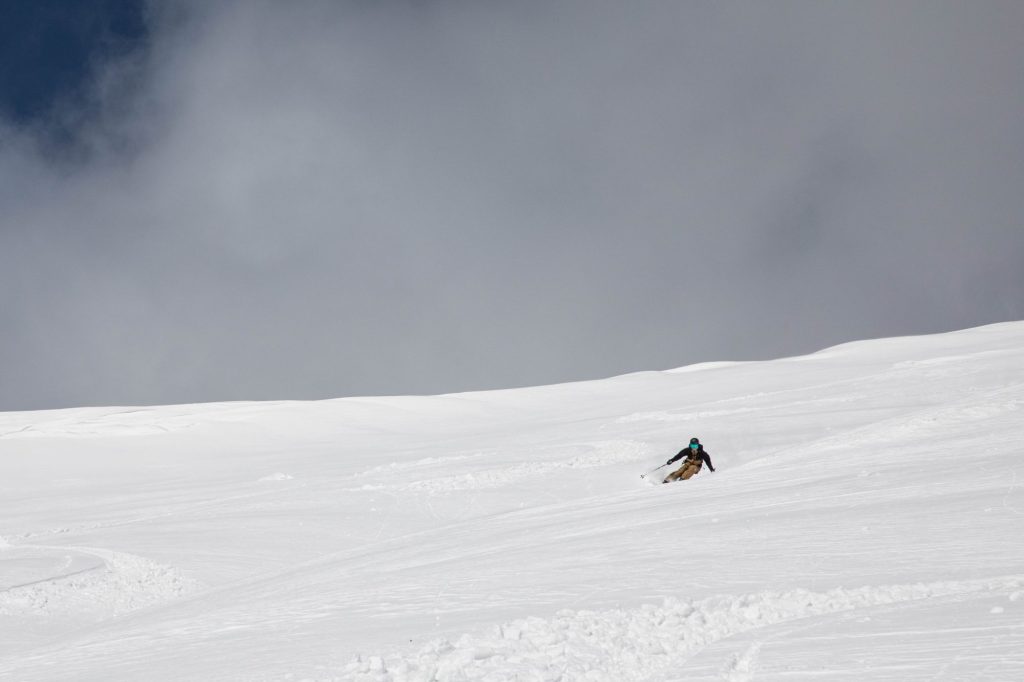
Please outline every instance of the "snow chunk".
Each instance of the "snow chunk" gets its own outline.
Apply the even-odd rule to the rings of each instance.
[[[259,479],[258,482],[268,482],[277,481],[292,480],[294,476],[284,473],[278,472],[273,474],[265,476]]]

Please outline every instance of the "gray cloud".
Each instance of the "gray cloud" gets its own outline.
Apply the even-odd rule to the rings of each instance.
[[[194,4],[157,15],[151,49],[101,71],[89,115],[81,118],[75,153],[46,152],[39,132],[0,124],[1,408],[434,392],[552,382],[717,359],[772,358],[861,337],[931,332],[1024,316],[1024,71],[1024,8],[1017,3],[879,3],[353,2]]]

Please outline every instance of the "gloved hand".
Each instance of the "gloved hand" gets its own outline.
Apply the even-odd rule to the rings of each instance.
[[[666,462],[666,466],[672,464],[672,460],[670,460]]]

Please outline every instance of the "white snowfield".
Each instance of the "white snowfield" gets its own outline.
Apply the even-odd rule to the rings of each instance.
[[[720,363],[557,386],[442,396],[84,409],[0,414],[0,680],[371,680],[724,680],[729,681],[1024,680],[1024,321],[938,335],[851,343],[807,356],[766,362]],[[640,477],[676,453],[693,435],[703,440],[718,471],[666,486],[659,482],[674,466]]]

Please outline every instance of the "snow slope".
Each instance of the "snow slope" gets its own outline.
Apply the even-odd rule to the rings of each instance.
[[[0,414],[0,674],[2,680],[804,680],[1024,680],[1024,322],[1013,322],[953,333],[848,344],[803,357],[752,363],[717,363],[566,385],[443,396],[59,410]],[[719,471],[671,485],[649,484],[638,475],[662,463],[695,434],[704,441]]]

